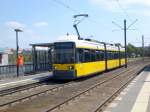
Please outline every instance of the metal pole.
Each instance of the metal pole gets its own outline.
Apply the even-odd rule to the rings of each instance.
[[[144,53],[145,55],[144,48],[144,35],[142,35],[142,50],[143,48],[142,54],[143,60],[144,62]]]
[[[124,20],[124,38],[125,50],[125,68],[127,68],[127,48],[126,35],[127,28],[126,27],[126,20]]]
[[[16,55],[17,59],[16,57],[17,62],[16,60],[17,64],[16,62],[17,72],[17,77],[19,77],[19,71],[18,58],[18,52],[19,48],[18,41],[18,31],[16,31]]]

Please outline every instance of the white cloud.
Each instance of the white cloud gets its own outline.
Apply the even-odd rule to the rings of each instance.
[[[11,31],[9,28],[13,29],[18,28],[22,30],[23,30],[23,32],[19,34],[19,46],[22,47],[29,47],[29,44],[36,43],[41,43],[50,42],[51,39],[45,34],[42,33],[44,32],[39,32],[36,28],[36,27],[33,27],[33,24],[29,25],[26,25],[26,24],[15,21],[6,21],[3,25],[5,26],[0,27],[0,32],[3,38],[4,37],[6,38],[0,39],[0,44],[4,45],[2,46],[10,47],[14,47],[15,49],[15,35],[12,29]],[[45,22],[38,22],[40,23],[36,23],[37,27],[43,26],[47,26],[48,24]],[[11,41],[8,41],[9,40]]]
[[[48,26],[48,23],[46,22],[38,22],[32,25],[36,27],[41,27]]]
[[[116,11],[120,10],[120,6],[118,5],[117,1],[119,1],[119,3],[122,7],[126,9],[127,8],[133,8],[133,6],[139,6],[147,8],[149,8],[150,4],[150,0],[89,0],[93,3],[99,5],[104,8],[110,11]]]
[[[150,6],[150,0],[125,0],[123,1],[118,1],[121,3],[127,5],[137,5]]]
[[[14,29],[16,28],[23,29],[27,26],[26,25],[18,22],[16,21],[9,21],[5,23],[6,26]]]

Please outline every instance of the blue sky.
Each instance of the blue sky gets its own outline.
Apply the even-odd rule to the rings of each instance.
[[[11,47],[15,48],[15,33],[12,28],[22,28],[24,32],[19,33],[19,46],[22,48],[30,48],[29,44],[35,43],[50,42],[54,41],[56,39],[61,36],[66,35],[67,31],[70,34],[76,34],[72,26],[73,22],[73,15],[79,13],[85,13],[89,14],[89,18],[85,19],[86,20],[79,24],[79,29],[81,36],[87,38],[92,36],[92,38],[100,41],[109,42],[113,42],[117,43],[119,42],[123,44],[123,31],[117,31],[113,32],[114,29],[119,29],[111,22],[114,21],[122,26],[123,26],[123,19],[127,18],[127,26],[132,23],[136,19],[138,19],[137,23],[132,26],[131,29],[139,29],[137,30],[131,30],[127,32],[127,40],[136,46],[141,46],[141,35],[144,34],[145,36],[146,45],[150,45],[150,31],[149,33],[150,26],[149,22],[150,18],[150,0],[120,0],[118,3],[117,0],[57,0],[55,1],[60,1],[66,4],[77,12],[74,12],[67,8],[57,3],[53,0],[0,0],[0,47]]]

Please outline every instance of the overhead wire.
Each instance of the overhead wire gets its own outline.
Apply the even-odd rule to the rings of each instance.
[[[115,0],[118,4],[118,5],[123,12],[126,16],[127,17],[130,19],[130,18],[127,12],[122,6],[123,5],[121,5],[119,0]]]
[[[51,0],[60,5],[61,5],[66,8],[75,13],[77,13],[79,12],[68,5],[63,2],[59,0]]]
[[[71,7],[67,4],[59,0],[51,0],[58,4],[66,8],[74,13],[75,13],[79,14],[80,12],[75,9]],[[97,25],[98,24],[100,24],[98,22],[93,19],[90,18],[87,20]],[[108,27],[103,24],[103,26],[108,29],[110,28]]]
[[[120,2],[120,0],[115,0],[120,8],[127,18],[131,21],[131,18],[128,13],[125,9],[125,7],[124,9]],[[142,31],[136,27],[135,27],[137,32],[141,35],[142,35]],[[132,25],[138,20],[136,19],[135,22],[134,21]],[[129,28],[131,25],[128,26],[128,27]]]
[[[120,2],[120,0],[115,0],[118,4],[118,5],[123,12],[127,18],[131,21],[131,18],[128,13],[125,9],[125,7],[124,9]],[[142,30],[141,32],[138,28],[136,28],[139,34],[142,34]],[[137,19],[136,18],[136,20],[137,20]]]

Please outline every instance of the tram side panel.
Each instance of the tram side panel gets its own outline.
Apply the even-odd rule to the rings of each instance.
[[[107,68],[109,69],[113,69],[119,67],[119,52],[117,51],[107,51]]]
[[[121,66],[124,66],[125,64],[125,52],[123,51],[121,51],[120,54]]]
[[[75,67],[77,71],[77,77],[81,77],[91,75],[95,73],[96,73],[100,72],[105,71],[105,61],[98,61],[96,62],[92,62],[86,63],[76,64],[76,67]]]
[[[101,72],[106,70],[105,65],[106,67],[105,63],[106,65],[105,60],[105,51],[103,50],[86,49],[78,49],[77,54],[78,59],[77,59],[78,61],[75,66],[75,68],[77,72],[77,77],[82,77],[94,74],[95,73]]]

